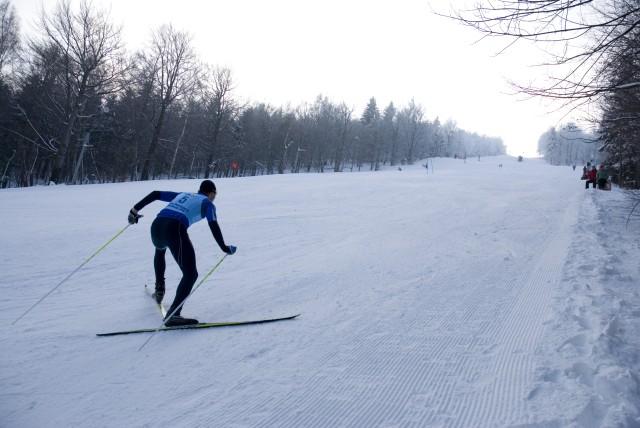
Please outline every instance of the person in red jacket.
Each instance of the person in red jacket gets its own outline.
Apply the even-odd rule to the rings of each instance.
[[[592,184],[594,189],[596,188],[596,182],[597,170],[595,166],[596,165],[594,165],[591,170],[587,172],[587,179],[585,183],[585,189],[588,189],[590,183]]]

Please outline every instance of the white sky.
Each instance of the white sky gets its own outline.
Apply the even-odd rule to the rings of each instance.
[[[124,38],[130,51],[143,47],[149,38],[151,30],[168,23],[193,35],[195,48],[206,62],[231,68],[236,84],[236,95],[246,100],[267,102],[275,106],[296,105],[313,101],[320,93],[337,103],[343,101],[354,107],[357,117],[373,95],[381,111],[392,101],[398,107],[403,107],[413,98],[424,107],[428,119],[453,120],[464,130],[503,138],[511,155],[535,156],[538,139],[548,128],[566,120],[544,101],[534,100],[522,101],[520,96],[509,95],[506,77],[526,82],[544,75],[544,70],[527,66],[536,63],[537,48],[521,46],[500,57],[492,56],[506,41],[485,41],[473,45],[479,34],[450,20],[433,15],[427,0],[232,0],[93,0],[94,4],[110,5],[112,22],[123,25]],[[51,12],[57,0],[12,0],[20,16],[24,33],[34,27],[40,6]],[[441,0],[437,5],[440,11],[447,11],[447,2]]]

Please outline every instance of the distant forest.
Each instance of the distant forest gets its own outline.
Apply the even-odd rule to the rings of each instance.
[[[362,112],[355,112],[354,108],[319,95],[314,101],[294,107],[275,107],[265,103],[245,104],[234,94],[235,81],[230,69],[203,63],[193,47],[191,34],[165,25],[151,32],[147,49],[127,54],[121,35],[122,29],[112,24],[106,11],[83,0],[76,9],[69,1],[60,1],[50,13],[42,11],[37,35],[26,40],[22,38],[15,9],[9,0],[1,0],[0,6],[0,162],[2,187],[20,187],[54,183],[74,184],[193,177],[202,178],[307,172],[370,170],[399,167],[427,157],[482,156],[505,154],[503,140],[459,129],[454,121],[426,120],[424,107],[412,100],[406,105],[378,106],[375,97],[371,97]]]
[[[606,160],[606,154],[599,151],[602,146],[602,142],[596,135],[584,131],[576,123],[569,123],[559,127],[552,127],[540,136],[538,143],[538,153],[542,155],[547,162],[553,165],[575,165],[581,167],[585,166],[589,163],[592,164]]]

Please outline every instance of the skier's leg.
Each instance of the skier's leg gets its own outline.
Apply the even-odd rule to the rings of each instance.
[[[169,248],[173,256],[182,272],[183,276],[177,288],[175,298],[168,313],[170,313],[184,301],[190,293],[197,279],[198,275],[196,264],[196,258],[194,248],[184,227],[181,224],[178,231],[172,237],[169,243]],[[180,315],[182,307],[174,314]]]
[[[155,292],[154,297],[158,303],[161,303],[165,292],[165,279],[164,275],[166,270],[166,262],[165,257],[167,245],[166,235],[167,235],[168,222],[166,219],[156,218],[152,224],[151,229],[151,235],[152,241],[155,247],[154,262],[155,284]]]

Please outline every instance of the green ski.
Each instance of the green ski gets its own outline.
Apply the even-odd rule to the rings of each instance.
[[[183,330],[192,329],[201,329],[221,327],[242,326],[247,325],[268,323],[287,320],[291,320],[296,318],[301,314],[297,314],[292,316],[259,320],[247,321],[236,321],[212,323],[202,323],[190,325],[166,327],[162,327],[157,331]],[[106,333],[98,333],[97,336],[110,336],[143,333],[152,333],[157,330],[154,328],[147,328],[145,329],[131,330]]]

